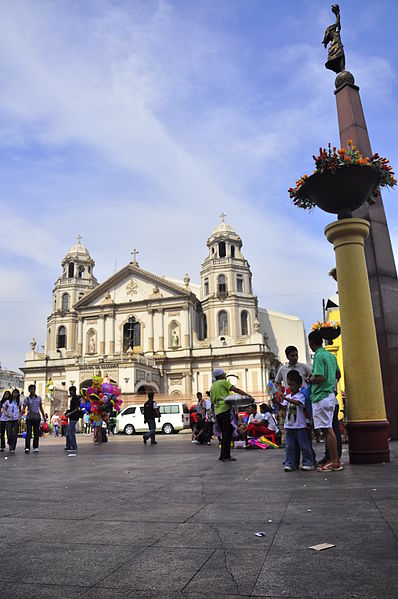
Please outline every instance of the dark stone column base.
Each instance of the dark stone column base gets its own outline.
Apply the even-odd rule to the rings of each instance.
[[[389,424],[387,420],[384,421],[361,421],[347,422],[346,427],[348,434],[349,452],[350,464],[370,464],[388,462],[390,461],[390,455],[388,437]]]

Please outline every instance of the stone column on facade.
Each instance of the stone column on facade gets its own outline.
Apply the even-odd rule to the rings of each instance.
[[[388,429],[389,425],[386,419],[382,379],[376,333],[371,300],[368,275],[365,261],[364,242],[369,233],[370,222],[357,218],[334,221],[325,228],[325,236],[334,246],[338,276],[338,287],[346,388],[347,428],[349,439],[350,463],[377,463],[389,461]]]
[[[153,353],[154,349],[154,315],[153,310],[149,310],[149,316],[148,337],[148,351]]]
[[[79,319],[78,322],[78,351],[79,355],[82,355],[83,353],[83,323],[82,319]]]
[[[190,333],[191,329],[190,328],[190,319],[189,304],[184,312],[185,320],[184,342],[184,346],[186,349],[190,347],[190,337],[191,337]],[[192,389],[192,384],[191,386],[191,391]]]
[[[105,320],[106,316],[104,315],[100,317],[99,322],[99,354],[104,356],[105,352]]]
[[[160,333],[158,341],[159,341],[159,351],[162,352],[164,351],[164,310],[160,308],[159,312],[160,322]]]
[[[192,395],[192,374],[190,371],[185,373],[185,386],[186,394],[188,395]]]
[[[114,313],[110,315],[109,314],[110,324],[110,330],[109,349],[109,354],[114,356],[115,352],[115,315]]]

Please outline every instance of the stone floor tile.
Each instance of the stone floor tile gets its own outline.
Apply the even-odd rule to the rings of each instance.
[[[149,592],[157,591],[160,597],[164,593],[181,591],[208,559],[214,550],[210,549],[190,549],[151,547],[146,549],[101,582],[100,586],[104,588],[130,589],[133,597],[135,590],[145,590]]]

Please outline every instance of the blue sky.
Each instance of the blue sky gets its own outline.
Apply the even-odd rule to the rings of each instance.
[[[334,265],[333,250],[322,234],[331,217],[317,210],[310,214],[292,207],[287,190],[301,174],[312,171],[312,155],[320,145],[339,142],[334,92],[334,74],[324,68],[327,53],[321,44],[326,26],[333,21],[329,1],[223,0],[116,1],[102,0],[15,1],[0,4],[0,199],[2,230],[0,238],[0,361],[12,369],[22,365],[32,335],[43,345],[52,287],[60,272],[60,261],[79,233],[96,262],[95,275],[101,281],[130,260],[130,251],[137,246],[143,269],[181,279],[187,271],[194,282],[199,282],[200,266],[206,254],[206,241],[223,210],[244,241],[243,251],[252,266],[254,287],[261,306],[302,316],[308,329],[321,315],[321,299],[336,291],[326,272]],[[397,42],[398,2],[349,0],[340,2],[346,62],[359,85],[372,146],[398,169],[397,126]],[[383,193],[394,250],[398,239],[397,191]]]

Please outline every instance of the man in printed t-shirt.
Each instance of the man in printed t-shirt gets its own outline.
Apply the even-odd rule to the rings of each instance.
[[[231,405],[224,400],[232,393],[234,393],[250,397],[247,393],[233,386],[226,378],[225,372],[222,369],[218,368],[213,371],[213,376],[214,382],[210,391],[211,403],[214,410],[218,426],[222,434],[221,445],[221,450],[219,460],[226,462],[231,461],[236,461],[236,459],[231,457],[230,450],[233,430],[230,413]]]

